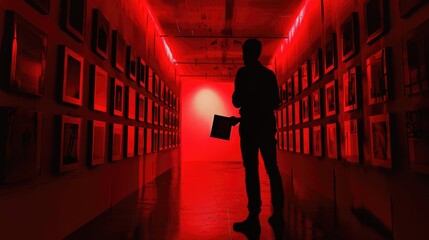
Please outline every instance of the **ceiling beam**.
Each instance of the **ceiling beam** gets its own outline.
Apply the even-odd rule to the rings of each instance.
[[[216,35],[211,36],[209,35],[175,35],[174,38],[230,38],[247,39],[251,38],[264,39],[286,39],[289,37],[285,36],[234,36]],[[171,36],[167,35],[162,35],[160,37],[164,38],[168,38]]]

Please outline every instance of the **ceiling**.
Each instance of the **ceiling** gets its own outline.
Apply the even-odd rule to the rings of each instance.
[[[237,69],[243,65],[241,55],[241,45],[248,38],[258,38],[263,43],[263,50],[260,60],[264,65],[268,65],[272,56],[280,44],[285,38],[288,29],[294,20],[300,4],[303,0],[148,0],[152,15],[158,20],[163,36],[171,49],[179,69],[178,71],[181,79],[192,78],[204,78],[217,81],[233,81]]]

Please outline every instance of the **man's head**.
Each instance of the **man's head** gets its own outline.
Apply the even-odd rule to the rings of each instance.
[[[245,65],[251,65],[257,63],[261,53],[262,47],[262,45],[260,41],[256,39],[249,39],[245,41],[242,47],[243,55],[243,60]]]

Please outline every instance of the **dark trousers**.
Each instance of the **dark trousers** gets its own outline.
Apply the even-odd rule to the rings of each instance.
[[[274,213],[282,213],[284,205],[284,195],[281,176],[278,168],[276,156],[276,149],[275,128],[274,126],[274,131],[266,129],[265,130],[260,126],[257,128],[249,128],[243,125],[243,121],[240,126],[240,134],[241,142],[240,140],[241,151],[245,173],[246,190],[248,199],[248,206],[249,214],[259,214],[261,211],[261,194],[258,167],[258,150],[260,150],[264,162],[265,168],[270,180],[271,195],[271,199]]]

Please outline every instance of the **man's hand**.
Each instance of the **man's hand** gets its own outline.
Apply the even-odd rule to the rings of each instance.
[[[234,126],[238,124],[240,122],[241,118],[238,118],[234,116],[231,116],[229,119],[229,121],[230,125]]]

